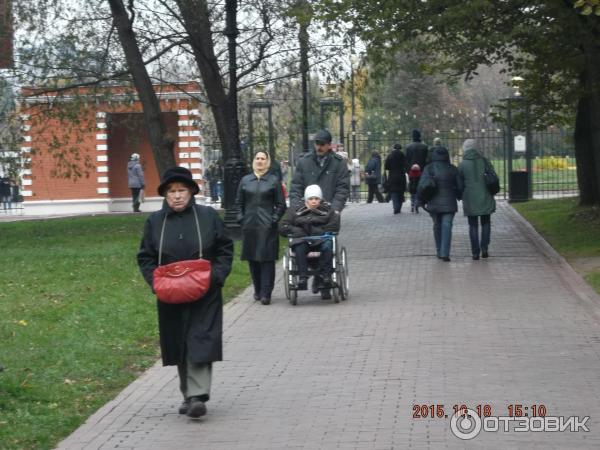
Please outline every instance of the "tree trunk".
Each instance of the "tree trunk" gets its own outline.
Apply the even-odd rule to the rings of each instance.
[[[300,68],[302,84],[302,138],[303,152],[307,152],[310,151],[309,145],[308,132],[308,82],[309,60],[308,56],[309,48],[309,44],[308,23],[301,21],[299,31],[300,57]]]
[[[177,0],[183,23],[190,40],[190,44],[201,76],[212,113],[220,142],[224,161],[230,158],[232,146],[234,147],[233,141],[237,140],[239,147],[239,131],[237,138],[229,128],[232,121],[229,112],[229,100],[225,90],[214,48],[208,4],[206,0]]]
[[[575,127],[575,151],[578,183],[580,194],[580,205],[591,205],[596,203],[598,199],[597,194],[597,180],[595,172],[594,154],[591,141],[590,118],[590,100],[588,96],[583,96],[578,103]]]
[[[166,125],[160,108],[160,104],[147,71],[132,27],[132,23],[126,10],[122,0],[108,0],[112,14],[114,26],[117,30],[129,70],[132,76],[137,93],[142,105],[145,124],[149,134],[149,138],[157,168],[160,176],[168,168],[176,165],[173,149],[174,145],[174,138],[168,134]]]

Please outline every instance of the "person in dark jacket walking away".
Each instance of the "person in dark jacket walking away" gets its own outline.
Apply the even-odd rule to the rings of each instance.
[[[233,258],[233,241],[225,235],[224,223],[212,207],[197,205],[193,196],[200,191],[189,170],[182,167],[176,167],[164,171],[157,193],[165,198],[161,210],[152,213],[145,222],[144,232],[137,258],[138,264],[144,278],[152,289],[153,283],[153,272],[160,265],[202,257],[212,262],[210,288],[205,296],[192,303],[172,304],[157,301],[161,353],[163,366],[177,365],[181,392],[185,399],[178,412],[196,418],[206,414],[205,402],[209,401],[213,361],[222,361],[222,336],[223,302],[221,289],[230,272]]]
[[[417,187],[422,173],[419,164],[413,164],[408,173],[409,183],[409,190],[411,197],[411,212],[418,213],[419,205],[417,199]]]
[[[331,204],[332,208],[339,214],[343,209],[350,191],[349,174],[346,162],[343,157],[331,151],[331,134],[326,130],[320,130],[314,136],[315,151],[304,153],[298,157],[293,178],[291,182],[289,196],[291,208],[298,209],[304,205],[303,195],[306,187],[313,184],[319,185],[323,194],[323,200]]]
[[[462,190],[462,183],[458,174],[458,169],[450,163],[448,151],[444,148],[437,148],[432,155],[432,162],[426,166],[421,177],[417,190],[418,201],[430,215],[433,221],[433,228],[437,257],[446,261],[450,261],[450,254],[453,219],[458,208],[457,201],[461,198]],[[423,188],[432,176],[436,181],[436,190],[432,197],[427,200],[423,198]]]
[[[390,194],[394,214],[400,214],[403,202],[404,202],[404,194],[406,190],[406,160],[404,154],[402,153],[400,144],[394,144],[394,148],[389,154],[385,162],[385,169],[387,172],[387,190]]]
[[[133,209],[134,212],[140,212],[140,198],[141,192],[145,187],[144,173],[140,161],[140,155],[134,152],[130,157],[127,168],[128,172],[128,186],[131,190]]]
[[[307,236],[319,236],[329,232],[338,232],[340,228],[340,215],[335,213],[329,204],[321,201],[322,193],[319,185],[312,185],[305,188],[305,205],[297,210],[290,209],[282,220],[279,227],[280,233],[284,236],[293,238],[291,245],[296,257],[296,262],[299,274],[298,290],[307,290],[308,270],[308,263],[307,256],[310,251],[316,251],[320,252],[317,270],[318,274],[316,282],[316,288],[321,290],[321,297],[326,300],[331,298],[330,288],[332,283],[331,276],[333,272],[333,247],[331,239],[316,237],[310,240],[302,239]]]
[[[254,300],[260,300],[263,305],[270,304],[272,291],[274,287],[275,271],[275,262],[278,258],[279,246],[279,239],[277,229],[278,223],[286,208],[284,196],[280,178],[270,170],[270,158],[268,153],[263,151],[257,151],[254,156],[252,165],[253,173],[247,175],[242,178],[239,185],[236,200],[239,213],[238,221],[241,225],[243,239],[241,257],[242,261],[247,259],[254,286]]]
[[[468,219],[472,258],[477,261],[480,257],[485,258],[489,257],[488,249],[491,237],[491,215],[496,209],[496,203],[494,197],[487,189],[483,175],[486,169],[494,171],[493,165],[477,151],[475,139],[467,139],[463,144],[464,157],[458,168],[460,177],[464,185],[464,189],[462,198],[464,214]],[[478,226],[481,222],[481,238],[480,240]]]
[[[412,167],[412,165],[417,164],[423,169],[430,161],[429,160],[428,146],[421,141],[421,132],[417,129],[413,129],[412,134],[413,142],[406,147],[406,151],[407,167]]]
[[[380,204],[384,202],[383,197],[378,187],[382,181],[381,172],[382,166],[380,153],[376,152],[373,152],[365,167],[365,182],[368,188],[368,192],[367,203],[372,203],[374,195]]]

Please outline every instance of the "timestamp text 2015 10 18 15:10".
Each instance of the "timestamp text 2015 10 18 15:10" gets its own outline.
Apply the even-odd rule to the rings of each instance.
[[[492,405],[488,404],[479,404],[471,406],[464,404],[454,404],[451,411],[447,411],[444,404],[413,404],[413,418],[448,418],[448,414],[453,415],[458,413],[463,414],[469,409],[473,411],[480,417],[489,417],[493,415]],[[545,417],[547,412],[545,404],[536,404],[526,405],[515,403],[506,405],[504,412],[499,415],[507,415],[511,417]]]

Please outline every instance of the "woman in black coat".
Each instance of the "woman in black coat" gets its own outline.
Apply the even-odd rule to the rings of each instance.
[[[285,211],[286,207],[280,177],[270,172],[270,159],[267,152],[258,151],[253,158],[253,173],[243,177],[240,182],[237,195],[237,204],[239,213],[238,220],[242,227],[243,241],[241,259],[248,261],[254,287],[254,298],[266,306],[270,303],[275,277],[275,262],[278,258],[279,242],[277,226],[279,220]]]
[[[430,215],[433,221],[433,228],[437,257],[446,261],[450,261],[450,251],[452,234],[453,218],[458,209],[457,200],[461,199],[463,188],[463,184],[457,168],[450,163],[448,150],[443,147],[437,147],[432,154],[432,162],[426,166],[420,179],[417,191],[418,201]],[[435,192],[431,198],[427,199],[423,198],[423,191],[430,178],[434,178],[436,187]]]
[[[162,209],[151,214],[146,221],[142,240],[137,257],[139,267],[147,283],[153,287],[153,271],[160,265],[203,257],[211,262],[211,285],[206,295],[192,303],[170,304],[157,301],[161,352],[163,365],[177,365],[180,381],[180,387],[184,400],[178,412],[196,418],[206,413],[205,402],[209,400],[213,361],[222,361],[222,327],[223,305],[221,289],[230,271],[233,258],[233,241],[225,236],[224,224],[214,209],[196,204],[193,196],[200,191],[190,171],[182,167],[175,167],[164,172],[158,192],[165,199]]]
[[[400,144],[395,144],[393,150],[386,159],[385,164],[385,170],[388,171],[387,182],[387,190],[390,194],[393,206],[393,213],[397,214],[401,213],[401,208],[404,201],[404,194],[406,190],[406,160],[404,155],[400,149],[402,148]]]
[[[375,195],[379,203],[385,202],[382,195],[377,185],[381,184],[381,157],[378,152],[373,152],[365,167],[365,179],[368,189],[368,196],[367,203],[372,203],[373,199]]]

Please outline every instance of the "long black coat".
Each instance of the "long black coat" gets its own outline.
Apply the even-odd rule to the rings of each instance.
[[[222,360],[222,328],[223,306],[221,290],[226,278],[230,272],[233,258],[233,241],[226,237],[223,222],[213,208],[196,205],[193,198],[187,208],[181,212],[175,212],[164,201],[162,209],[151,214],[146,221],[142,240],[137,257],[139,267],[147,283],[152,287],[153,271],[158,265],[158,258],[161,227],[166,216],[161,265],[183,260],[199,258],[199,244],[196,224],[192,208],[196,208],[202,239],[203,257],[212,262],[211,287],[205,297],[193,303],[175,305],[163,303],[157,300],[160,340],[163,365],[176,365],[185,362],[185,354],[193,363],[205,363]]]
[[[417,163],[422,171],[425,166],[429,161],[428,160],[429,153],[428,146],[418,140],[417,142],[413,142],[406,147],[406,157],[409,167]]]
[[[404,155],[400,150],[396,149],[387,156],[385,163],[385,170],[389,171],[387,190],[389,192],[395,192],[404,193],[406,190],[406,160]]]
[[[236,200],[240,211],[238,221],[242,227],[243,240],[241,256],[241,260],[262,261],[274,261],[278,259],[279,242],[277,230],[278,221],[285,212],[286,206],[280,179],[277,175],[270,173],[260,178],[253,173],[243,177],[240,181]]]
[[[341,211],[344,207],[349,194],[350,187],[349,173],[346,162],[343,157],[335,153],[331,152],[327,155],[323,166],[320,165],[315,151],[302,154],[297,160],[293,180],[292,178],[289,196],[290,200],[290,206],[296,209],[300,208],[304,203],[303,197],[305,188],[310,185],[316,184],[321,187],[324,201],[328,202],[336,211]]]
[[[426,166],[420,179],[417,194],[419,197],[419,202],[423,205],[420,195],[421,190],[429,177],[434,177],[436,181],[436,190],[433,196],[426,204],[426,210],[431,213],[454,213],[458,210],[457,200],[461,199],[463,188],[462,180],[460,179],[458,169],[450,163],[448,151],[443,147],[438,147],[432,155],[432,162]]]

